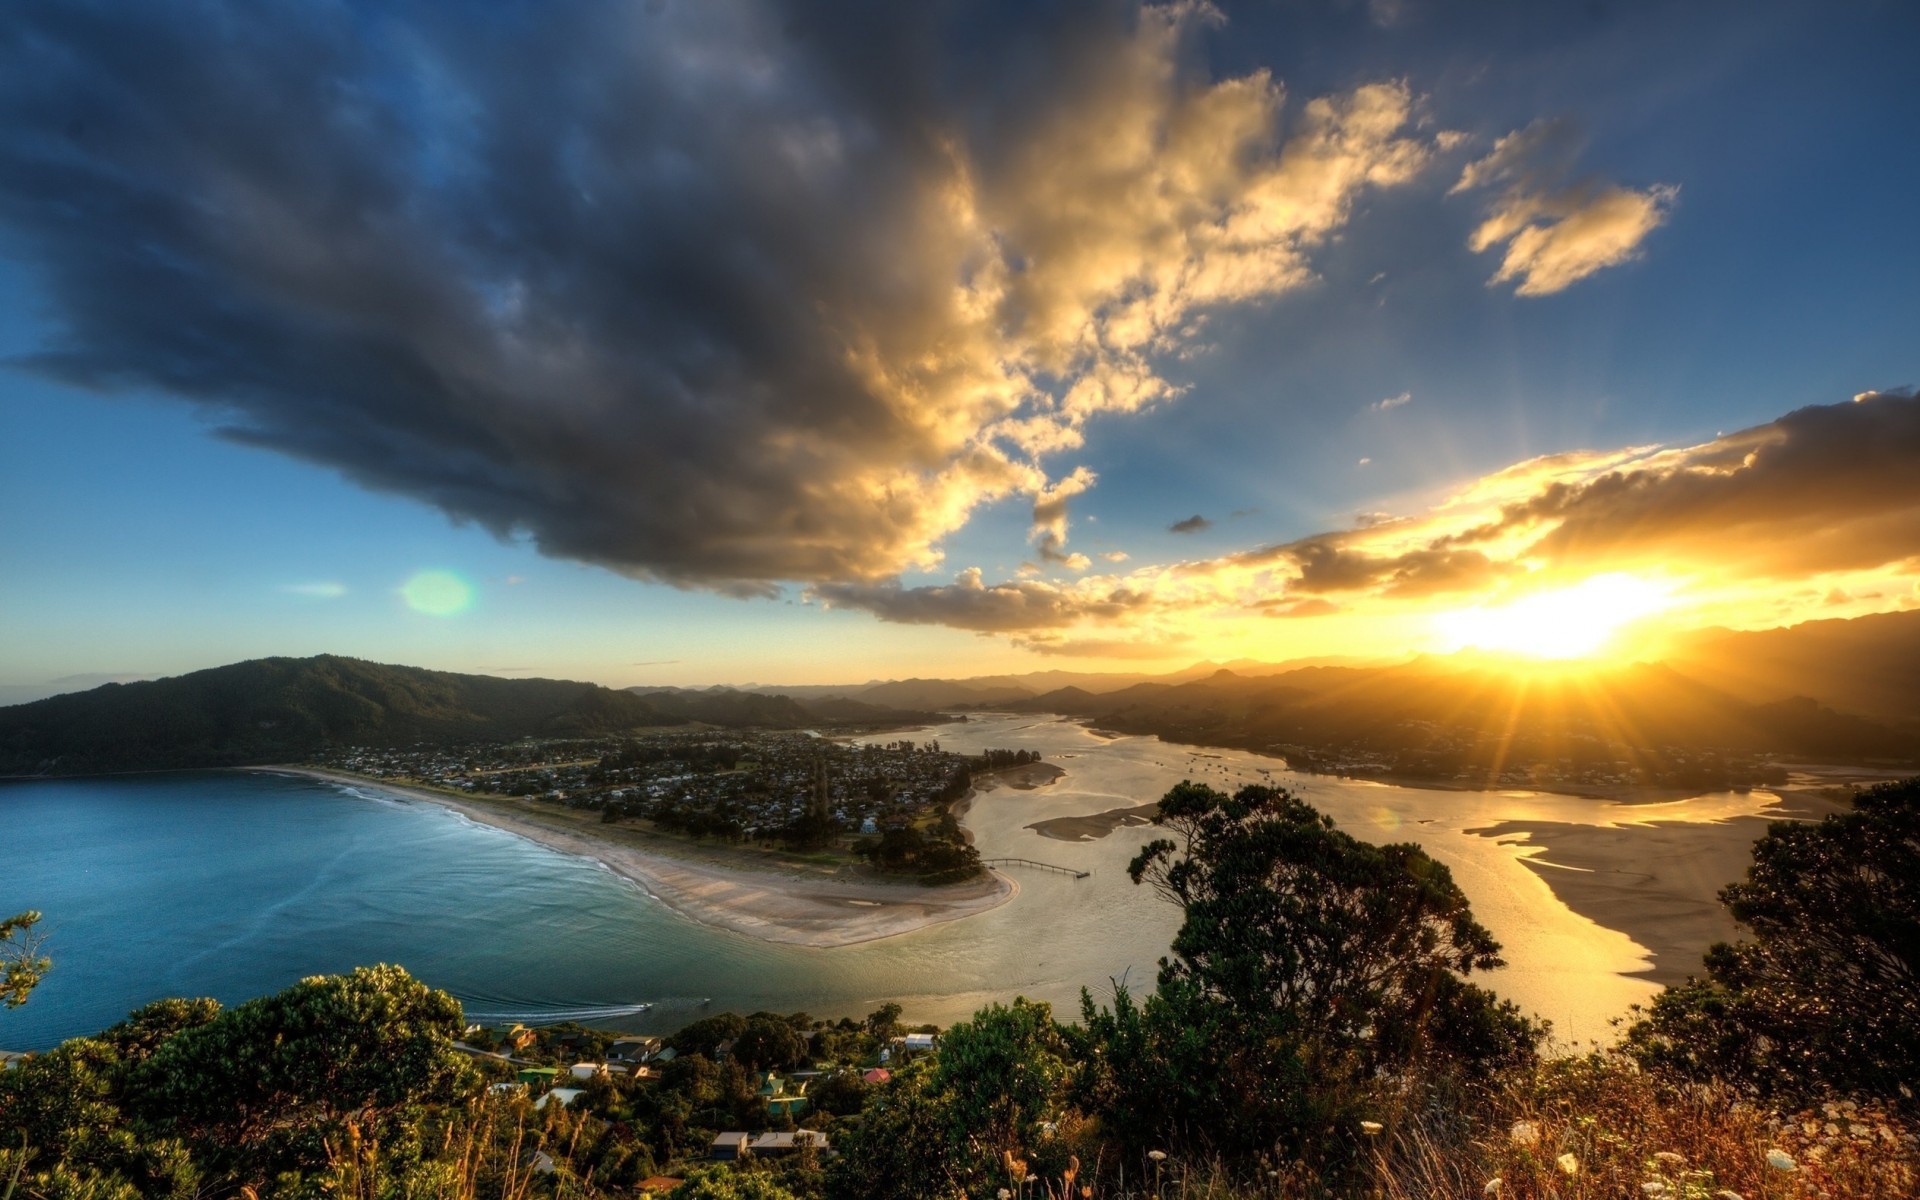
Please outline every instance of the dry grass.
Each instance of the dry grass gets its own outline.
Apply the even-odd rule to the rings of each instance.
[[[1014,1200],[1313,1200],[1336,1197],[1357,1200],[1910,1200],[1920,1194],[1920,1139],[1913,1125],[1880,1106],[1839,1099],[1807,1111],[1775,1113],[1720,1087],[1681,1087],[1658,1081],[1618,1054],[1552,1061],[1472,1104],[1407,1119],[1397,1133],[1385,1130],[1366,1179],[1337,1189],[1296,1170],[1263,1171],[1235,1178],[1216,1165],[1167,1158],[1151,1165],[1148,1177],[1030,1178],[1008,1190]]]

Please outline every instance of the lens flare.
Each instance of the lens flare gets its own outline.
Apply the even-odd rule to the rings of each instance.
[[[474,599],[474,589],[466,580],[453,572],[441,570],[423,570],[412,576],[400,589],[403,600],[413,611],[426,615],[440,617],[457,615],[470,607]]]

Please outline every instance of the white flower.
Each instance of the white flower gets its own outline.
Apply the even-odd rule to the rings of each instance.
[[[1383,1126],[1380,1122],[1368,1120],[1364,1120],[1360,1122],[1360,1126],[1363,1132],[1370,1136],[1379,1134],[1382,1130]]]
[[[1769,1166],[1779,1171],[1792,1171],[1796,1169],[1796,1162],[1790,1154],[1778,1148],[1770,1148],[1766,1154],[1766,1160]]]
[[[1529,1147],[1539,1144],[1540,1136],[1538,1128],[1532,1121],[1516,1121],[1511,1127],[1509,1135],[1511,1144],[1518,1146]]]
[[[1739,1193],[1730,1189],[1723,1189],[1715,1193],[1715,1200],[1745,1200],[1745,1198]]]
[[[1483,1196],[1492,1197],[1496,1197],[1500,1194],[1503,1180],[1499,1177],[1494,1177],[1487,1182],[1483,1188]]]
[[[1010,1200],[1012,1194],[1009,1189],[1003,1187],[997,1190],[998,1200]]]
[[[1665,1194],[1667,1187],[1665,1183],[1658,1181],[1649,1181],[1640,1185],[1642,1192],[1651,1197],[1659,1197]]]
[[[1569,1176],[1577,1175],[1580,1166],[1579,1161],[1573,1153],[1565,1153],[1557,1158],[1556,1164],[1560,1171]]]
[[[1167,1156],[1166,1151],[1156,1149],[1148,1152],[1148,1157],[1157,1163],[1164,1160]]]

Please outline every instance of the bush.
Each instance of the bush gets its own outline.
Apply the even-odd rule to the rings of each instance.
[[[1920,1110],[1920,779],[1872,787],[1857,796],[1853,810],[1813,824],[1776,822],[1756,845],[1746,881],[1724,889],[1721,898],[1752,938],[1712,947],[1704,958],[1706,974],[1657,996],[1646,1019],[1631,1029],[1630,1042],[1647,1065],[1696,1080],[1726,1079],[1765,1095],[1802,1101],[1832,1092],[1880,1097],[1912,1113]]]

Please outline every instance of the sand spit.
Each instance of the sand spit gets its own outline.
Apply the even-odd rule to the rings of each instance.
[[[1110,809],[1099,813],[1080,816],[1064,816],[1035,822],[1024,826],[1046,837],[1069,842],[1087,842],[1104,838],[1120,828],[1150,825],[1159,808],[1159,801],[1134,807]]]
[[[343,772],[291,766],[245,769],[297,775],[337,784],[372,789],[450,809],[478,823],[502,829],[557,851],[591,859],[633,882],[676,912],[700,923],[775,943],[828,948],[874,941],[983,912],[1009,901],[1019,890],[1013,881],[995,873],[961,884],[930,888],[913,883],[866,879],[838,873],[731,863],[719,856],[678,844],[643,848],[626,840],[648,836],[636,830],[621,829],[619,842],[587,832],[557,813],[550,816],[525,810],[511,802],[497,802]]]

